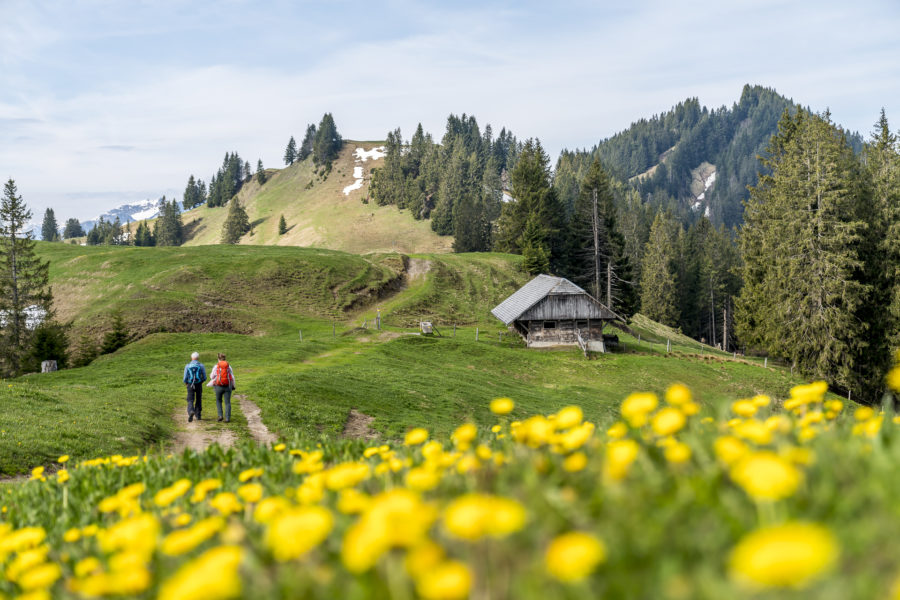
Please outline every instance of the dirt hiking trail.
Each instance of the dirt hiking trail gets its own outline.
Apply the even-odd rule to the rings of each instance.
[[[188,449],[200,452],[215,443],[226,449],[234,445],[238,438],[235,428],[240,427],[233,419],[231,423],[217,422],[214,399],[211,407],[206,407],[206,414],[202,420],[188,422],[185,406],[181,405],[174,411],[173,418],[178,426],[171,445],[171,452],[178,454]],[[274,444],[277,440],[277,436],[270,432],[261,419],[261,409],[244,395],[235,395],[233,399],[240,411],[246,419],[248,429],[254,441],[260,444]]]

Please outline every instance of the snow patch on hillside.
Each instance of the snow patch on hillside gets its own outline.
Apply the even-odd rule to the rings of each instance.
[[[717,171],[713,171],[707,178],[704,183],[704,191],[709,189],[716,180]]]
[[[385,156],[384,146],[380,146],[367,151],[360,147],[355,150],[354,154],[356,163],[365,163],[368,159],[379,160]],[[354,167],[353,176],[355,181],[343,189],[343,194],[347,195],[356,190],[362,188],[364,180],[364,168],[358,165]]]

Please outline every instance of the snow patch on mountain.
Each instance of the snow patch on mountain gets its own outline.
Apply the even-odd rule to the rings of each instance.
[[[356,163],[365,163],[368,159],[377,160],[385,156],[384,146],[380,146],[367,151],[360,147],[356,148],[354,154]],[[362,166],[358,165],[354,167],[353,176],[355,180],[353,183],[343,188],[343,194],[348,195],[352,192],[362,188],[364,180],[364,170]]]

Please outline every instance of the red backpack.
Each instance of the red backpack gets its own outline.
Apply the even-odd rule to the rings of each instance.
[[[230,385],[230,380],[228,372],[229,366],[228,361],[219,361],[217,364],[217,370],[214,385],[219,386],[226,387]]]

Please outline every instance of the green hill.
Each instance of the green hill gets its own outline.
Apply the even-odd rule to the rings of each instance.
[[[371,170],[382,163],[384,159],[357,160],[355,154],[357,147],[368,151],[382,144],[378,142],[357,142],[348,140],[327,176],[317,173],[311,158],[281,170],[267,169],[267,183],[260,187],[255,178],[243,185],[238,196],[249,217],[254,230],[240,241],[243,245],[313,246],[357,253],[376,252],[417,252],[438,253],[450,251],[452,237],[438,235],[432,231],[429,221],[416,219],[407,211],[365,202]],[[183,213],[188,246],[219,244],[228,206],[211,208],[205,205]],[[356,182],[353,170],[361,166],[363,173],[362,186],[345,194],[343,190]],[[278,235],[278,223],[283,214],[288,227],[286,234]]]
[[[548,412],[577,401],[602,427],[612,422],[618,401],[634,390],[660,391],[677,379],[689,385],[708,412],[718,414],[727,400],[763,392],[782,397],[797,380],[782,368],[767,368],[673,338],[671,349],[621,333],[622,351],[586,360],[576,348],[530,351],[488,311],[529,278],[519,269],[520,257],[499,254],[406,255],[391,254],[362,256],[322,249],[234,246],[163,248],[87,247],[39,243],[40,253],[51,261],[51,279],[60,316],[73,322],[75,330],[98,335],[109,328],[109,311],[121,309],[135,342],[82,368],[25,376],[0,385],[0,474],[18,473],[65,453],[81,459],[111,453],[130,454],[167,447],[184,407],[181,369],[193,349],[209,364],[217,351],[226,351],[239,376],[240,390],[259,405],[268,428],[287,440],[332,439],[344,429],[352,408],[372,418],[371,430],[383,439],[396,439],[411,426],[425,425],[442,438],[463,418],[487,424],[486,401],[495,396],[513,396],[523,413]],[[415,326],[420,318],[437,322],[442,337],[420,337]],[[246,436],[246,421],[236,404],[233,426],[239,437]],[[666,333],[643,319],[635,332]],[[375,310],[381,309],[383,329],[374,330]]]

